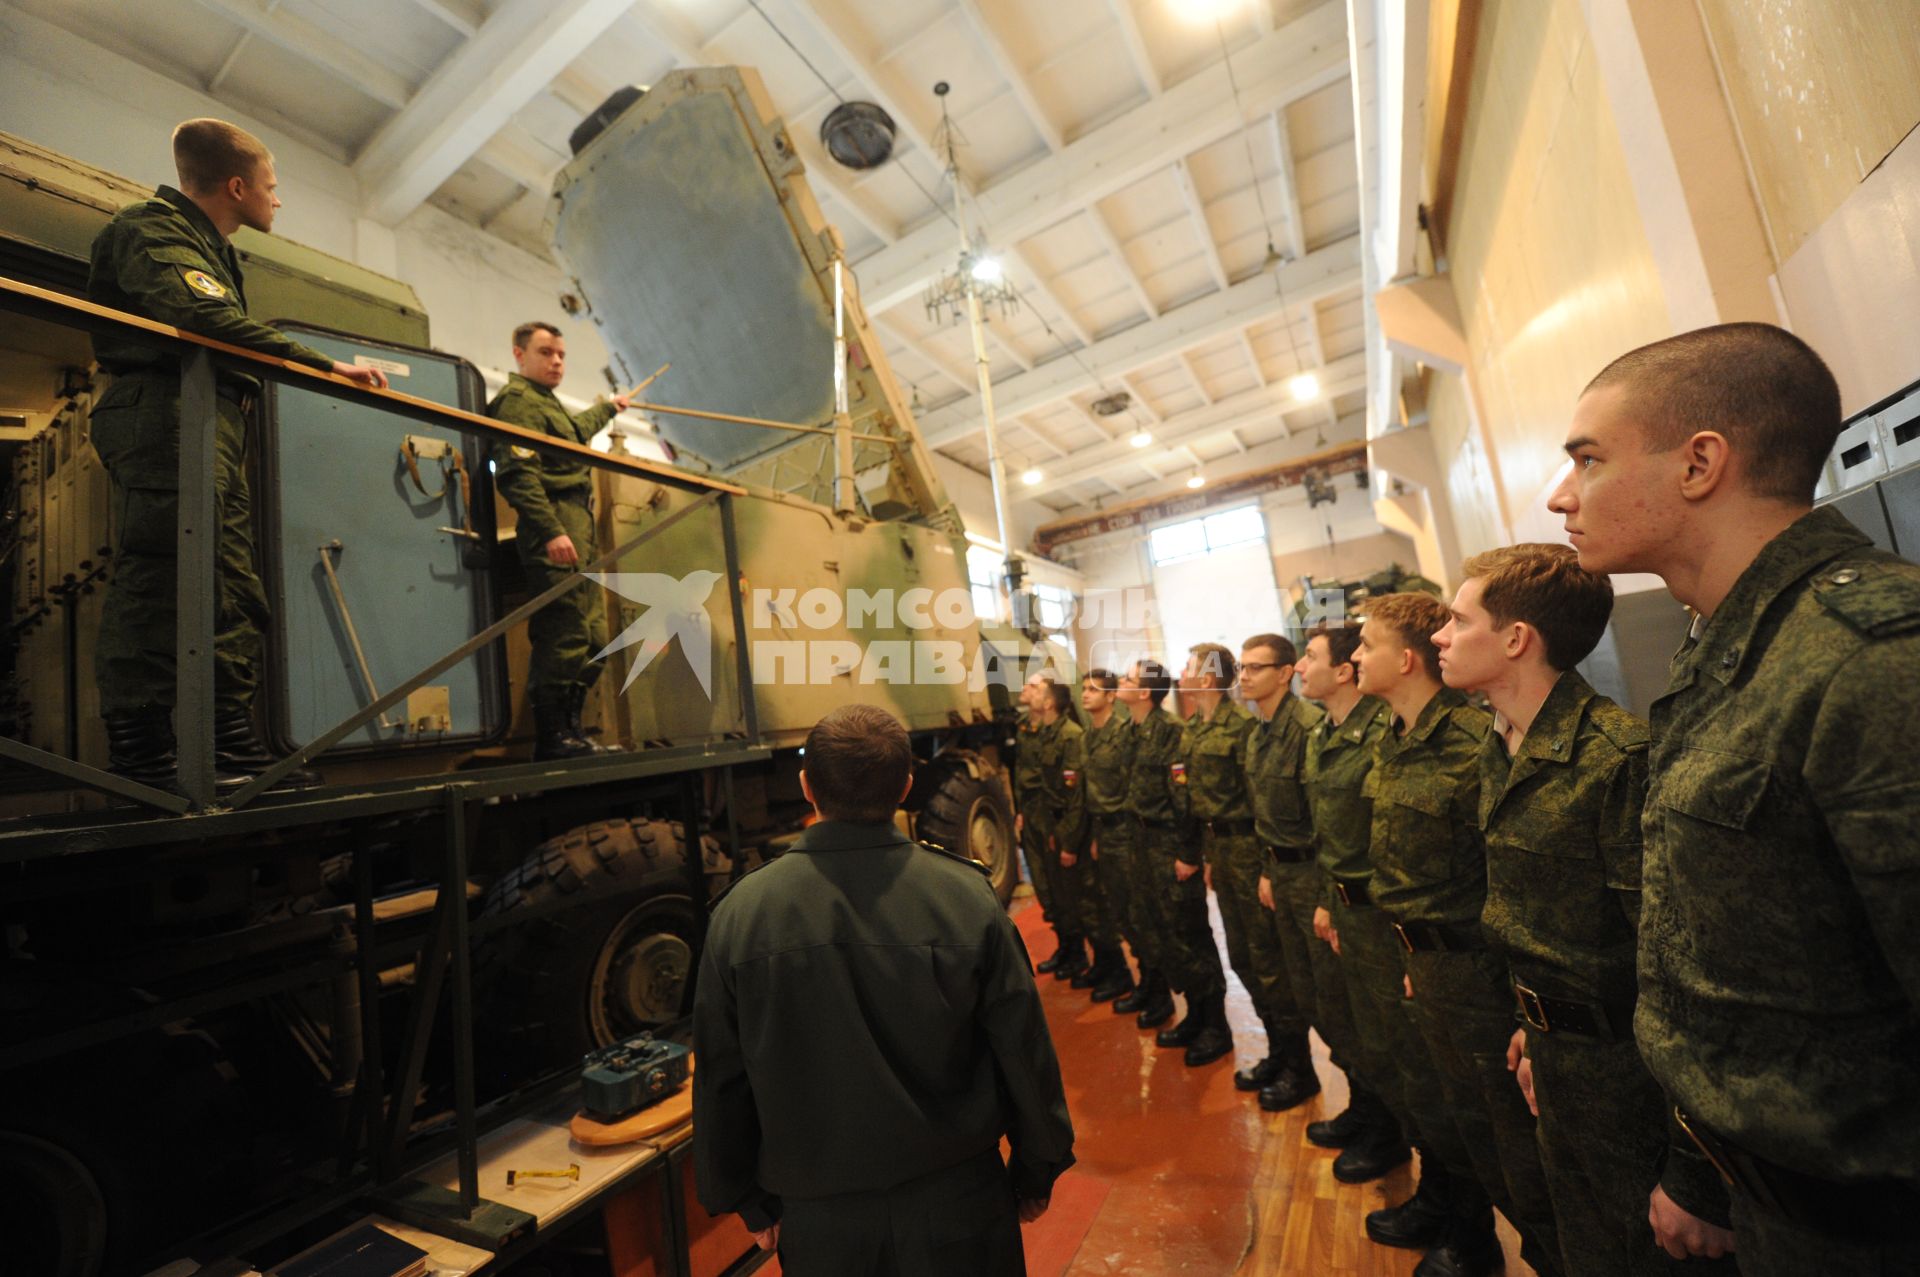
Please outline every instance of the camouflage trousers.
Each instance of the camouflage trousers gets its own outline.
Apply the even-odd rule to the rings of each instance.
[[[1565,1272],[1569,1277],[1649,1277],[1687,1272],[1722,1277],[1739,1272],[1733,1260],[1675,1260],[1655,1243],[1648,1217],[1648,1197],[1658,1178],[1669,1126],[1665,1099],[1630,1038],[1612,1042],[1573,1034],[1527,1031],[1527,1045],[1539,1110],[1538,1143],[1556,1218]]]
[[[591,582],[574,588],[534,614],[528,621],[528,637],[531,650],[527,683],[528,702],[537,705],[565,705],[573,689],[588,690],[598,679],[604,664],[593,658],[608,642],[602,588]],[[530,594],[537,595],[573,577],[597,555],[593,517],[587,505],[577,501],[556,498],[552,508],[577,550],[579,564],[559,566],[547,558],[543,544],[529,531],[516,540]]]
[[[1093,816],[1094,840],[1099,852],[1092,866],[1099,898],[1102,943],[1117,943],[1124,938],[1138,961],[1145,963],[1147,950],[1132,899],[1132,863],[1137,852],[1138,826],[1130,815],[1123,813]]]
[[[103,712],[113,713],[174,704],[176,691],[177,559],[179,521],[179,383],[173,374],[141,373],[117,377],[92,410],[91,439],[113,484],[114,552],[96,647],[95,665]],[[212,467],[218,535],[215,581],[215,699],[221,706],[249,706],[259,682],[268,607],[255,564],[246,460],[249,432],[241,408],[228,398],[218,398]]]
[[[1414,1022],[1411,1004],[1404,996],[1405,952],[1384,911],[1370,905],[1350,906],[1334,899],[1331,906],[1355,1028],[1361,1079],[1390,1107],[1408,1140],[1423,1149],[1422,1177],[1449,1184],[1448,1204],[1457,1219],[1473,1220],[1490,1215],[1491,1200],[1479,1186],[1471,1158],[1453,1120],[1435,1063]]]
[[[1071,926],[1063,926],[1053,893],[1053,876],[1048,870],[1048,856],[1042,822],[1033,817],[1043,801],[1037,793],[1017,797],[1017,807],[1021,814],[1020,846],[1026,862],[1028,878],[1041,909],[1043,919],[1057,931],[1065,934],[1073,931]]]
[[[1121,938],[1116,916],[1110,907],[1105,890],[1105,881],[1096,861],[1089,854],[1091,838],[1083,834],[1076,844],[1070,847],[1061,847],[1057,839],[1054,860],[1059,873],[1071,880],[1079,933],[1096,946],[1118,946]],[[1075,863],[1071,866],[1059,865],[1059,851],[1071,851]]]
[[[1158,955],[1156,960],[1172,988],[1186,997],[1189,1007],[1224,990],[1224,971],[1209,919],[1205,876],[1198,868],[1184,883],[1177,878],[1176,861],[1189,854],[1177,828],[1143,827],[1137,857],[1141,885],[1135,895],[1146,911],[1146,928],[1157,937]]]
[[[1339,956],[1313,932],[1314,911],[1326,903],[1325,879],[1316,861],[1285,865],[1270,860],[1266,871],[1275,905],[1275,926],[1295,1004],[1307,1010],[1307,1017],[1329,1047],[1333,1063],[1344,1069],[1354,1068],[1358,1053],[1355,1024]]]
[[[1797,1277],[1816,1273],[1823,1277],[1920,1277],[1920,1241],[1878,1246],[1846,1242],[1802,1228],[1765,1209],[1737,1191],[1732,1196],[1732,1222],[1738,1245],[1738,1271],[1745,1277]]]
[[[1304,1035],[1309,1027],[1306,1011],[1297,1003],[1280,940],[1279,919],[1259,902],[1258,881],[1271,861],[1265,849],[1250,835],[1217,835],[1209,832],[1203,835],[1204,856],[1211,871],[1213,889],[1219,903],[1229,964],[1246,989],[1270,1036],[1280,1037]]]
[[[1447,1104],[1479,1181],[1521,1236],[1523,1256],[1542,1277],[1560,1272],[1560,1248],[1536,1134],[1536,1122],[1505,1060],[1516,1024],[1506,961],[1498,952],[1483,949],[1464,952],[1422,950],[1405,955],[1414,995],[1410,1004],[1415,1022],[1436,1065]]]

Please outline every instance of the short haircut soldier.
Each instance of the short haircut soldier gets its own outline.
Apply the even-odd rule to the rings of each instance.
[[[1436,680],[1440,678],[1437,650],[1432,641],[1432,635],[1444,627],[1451,618],[1451,612],[1445,603],[1428,593],[1401,592],[1383,595],[1367,601],[1365,619],[1376,621],[1393,632],[1406,649],[1416,654],[1428,677]]]
[[[1558,672],[1570,669],[1594,650],[1605,631],[1613,605],[1613,591],[1609,577],[1580,568],[1577,551],[1563,544],[1523,543],[1475,555],[1463,564],[1463,578],[1481,580],[1481,603],[1498,627],[1525,622],[1541,636],[1549,666]]]
[[[1223,689],[1231,686],[1237,681],[1238,667],[1235,656],[1225,646],[1215,643],[1201,643],[1189,648],[1190,654],[1198,659],[1197,673],[1211,675],[1215,678],[1215,686]]]
[[[834,709],[815,724],[804,742],[804,770],[815,804],[827,819],[880,824],[891,821],[912,771],[913,757],[906,729],[896,716],[874,705],[852,704]]]
[[[1360,645],[1361,625],[1350,622],[1336,623],[1322,623],[1309,632],[1309,641],[1315,637],[1326,638],[1329,663],[1335,666],[1352,663],[1354,653]]]
[[[1706,327],[1644,346],[1619,357],[1601,371],[1585,389],[1621,388],[1645,432],[1647,451],[1668,451],[1682,446],[1695,432],[1712,431],[1725,436],[1737,452],[1750,490],[1761,497],[1809,503],[1841,427],[1841,401],[1836,379],[1819,355],[1800,338],[1772,324],[1745,322]]]
[[[1250,637],[1242,643],[1242,652],[1264,647],[1274,652],[1277,664],[1285,666],[1297,664],[1298,655],[1295,646],[1288,638],[1272,633],[1262,633]]]
[[[1153,659],[1143,659],[1136,664],[1135,670],[1139,686],[1149,693],[1150,703],[1156,708],[1160,706],[1172,689],[1173,678],[1165,667]]]
[[[1093,668],[1083,677],[1083,683],[1090,683],[1106,691],[1112,691],[1117,689],[1119,680],[1118,675],[1109,670],[1101,668]]]
[[[1060,714],[1070,716],[1072,712],[1073,695],[1069,687],[1061,682],[1050,679],[1045,685],[1055,711]]]
[[[524,350],[528,348],[531,341],[536,334],[543,331],[557,337],[564,336],[556,325],[543,321],[528,321],[517,326],[513,331],[511,344],[514,348]]]
[[[252,182],[263,163],[271,162],[271,155],[264,143],[251,133],[228,122],[212,118],[195,118],[179,124],[172,133],[172,153],[181,189],[188,194],[203,195],[215,190],[230,178],[237,176]]]

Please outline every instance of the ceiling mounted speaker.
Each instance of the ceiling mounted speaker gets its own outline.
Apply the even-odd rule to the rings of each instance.
[[[820,140],[832,158],[844,167],[857,170],[872,169],[886,162],[892,156],[896,133],[895,121],[883,108],[871,102],[848,101],[837,105],[823,120],[820,129]]]

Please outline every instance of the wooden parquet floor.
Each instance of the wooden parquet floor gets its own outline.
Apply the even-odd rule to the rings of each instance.
[[[1379,1247],[1366,1239],[1361,1222],[1368,1211],[1405,1199],[1413,1179],[1404,1167],[1381,1182],[1349,1187],[1332,1179],[1333,1153],[1307,1143],[1304,1127],[1345,1107],[1347,1086],[1316,1036],[1316,1063],[1324,1090],[1316,1099],[1288,1113],[1268,1114],[1232,1085],[1233,1060],[1190,1071],[1175,1052],[1156,1048],[1150,1035],[1063,982],[1041,977],[1042,995],[1066,1082],[1079,1162],[1057,1186],[1055,1209],[1025,1231],[1030,1277],[1408,1277],[1420,1253]],[[1243,988],[1230,977],[1229,1010],[1242,1064],[1260,1055],[1263,1036]],[[1036,959],[1051,953],[1053,942],[1030,903],[1020,901],[1013,913]],[[1531,1277],[1510,1227],[1500,1222],[1509,1277]]]

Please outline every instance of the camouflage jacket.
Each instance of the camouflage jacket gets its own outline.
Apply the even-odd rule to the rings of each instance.
[[[1307,736],[1303,784],[1310,807],[1317,859],[1325,873],[1350,881],[1366,881],[1374,871],[1369,853],[1372,815],[1371,803],[1362,791],[1381,739],[1389,729],[1392,714],[1383,700],[1369,696],[1361,698],[1338,726],[1325,716]]]
[[[1247,738],[1257,725],[1257,719],[1243,707],[1224,696],[1205,720],[1196,715],[1187,720],[1182,750],[1183,760],[1173,778],[1183,799],[1184,814],[1195,820],[1249,820],[1254,815],[1247,790],[1244,762]]]
[[[566,532],[551,506],[555,498],[583,498],[591,492],[593,470],[586,463],[569,458],[545,457],[531,448],[499,442],[491,448],[497,488],[540,544]],[[488,415],[508,424],[552,436],[568,443],[585,445],[618,411],[611,402],[601,401],[576,416],[568,412],[550,389],[534,384],[515,372],[501,393],[488,405]]]
[[[1181,722],[1164,709],[1155,709],[1133,727],[1134,743],[1126,792],[1127,811],[1145,821],[1158,825],[1177,822],[1182,814],[1184,795],[1177,793],[1172,768],[1176,765],[1184,766],[1184,734]]]
[[[1043,787],[1040,805],[1042,830],[1054,839],[1062,850],[1075,850],[1084,839],[1087,827],[1085,794],[1085,730],[1072,718],[1062,717],[1044,732],[1039,753]]]
[[[1385,732],[1361,793],[1373,802],[1370,853],[1375,868],[1370,890],[1376,903],[1400,921],[1478,925],[1486,897],[1486,868],[1479,826],[1480,748],[1490,729],[1490,715],[1469,706],[1459,692],[1442,688],[1403,735]]]
[[[1653,706],[1636,1038],[1655,1076],[1688,1114],[1744,1149],[1810,1175],[1836,1179],[1893,1176],[1920,1182],[1920,754],[1911,747],[1920,704],[1920,568],[1878,550],[1835,509],[1810,511],[1769,543],[1674,659],[1669,689]]]
[[[334,359],[248,316],[238,253],[197,204],[178,190],[162,185],[154,196],[122,208],[92,241],[86,296],[90,301],[237,346],[328,371]],[[94,343],[98,361],[108,372],[120,375],[147,370],[178,374],[179,355],[103,336]],[[222,372],[221,381],[257,389],[256,379]]]
[[[1017,729],[1013,775],[1013,786],[1017,804],[1024,810],[1030,805],[1040,803],[1043,790],[1041,763],[1043,739],[1048,730],[1047,726],[1031,713],[1023,713]]]
[[[1116,707],[1104,727],[1089,727],[1084,736],[1085,766],[1085,799],[1089,816],[1109,816],[1123,813],[1126,806],[1126,793],[1136,741],[1136,734],[1130,716],[1123,707]]]
[[[1257,721],[1245,738],[1243,760],[1249,795],[1256,823],[1256,837],[1264,848],[1279,848],[1303,859],[1312,847],[1311,814],[1303,787],[1306,740],[1325,718],[1324,710],[1290,692],[1284,694],[1271,720]]]

